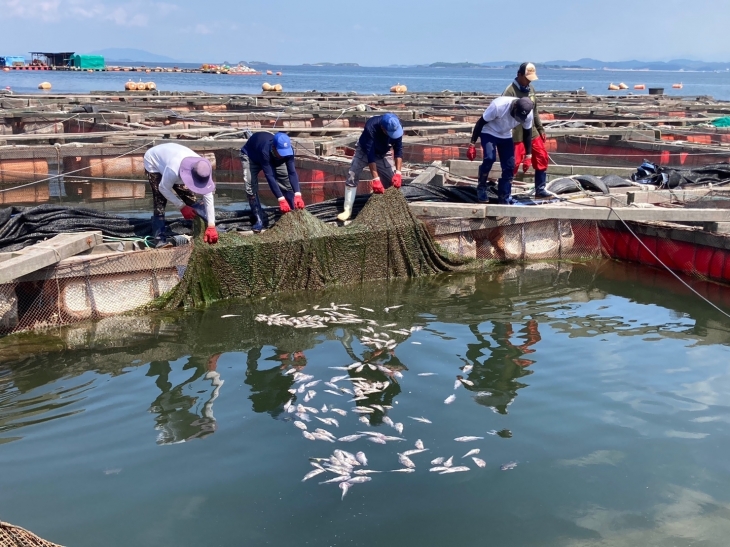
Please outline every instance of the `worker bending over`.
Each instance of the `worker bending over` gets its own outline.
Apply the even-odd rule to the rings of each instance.
[[[394,186],[400,188],[402,181],[401,171],[403,150],[402,145],[403,130],[399,119],[395,114],[387,113],[381,116],[371,117],[367,122],[358,142],[352,162],[349,170],[345,188],[344,211],[337,216],[339,220],[344,221],[350,218],[357,191],[357,187],[362,170],[368,165],[372,178],[372,193],[381,194],[385,192],[381,177],[385,182],[386,187]]]
[[[525,62],[519,67],[516,78],[504,91],[503,96],[520,98],[527,97],[533,102],[533,127],[531,132],[532,154],[532,165],[535,171],[534,177],[535,181],[535,198],[549,198],[554,196],[546,190],[548,160],[548,156],[545,146],[546,134],[541,122],[537,106],[535,90],[530,83],[538,79],[534,64]],[[516,175],[521,164],[524,173],[528,170],[530,163],[523,142],[523,128],[518,125],[512,132],[515,149],[515,163],[514,174]]]
[[[263,172],[271,190],[277,198],[282,213],[289,213],[293,208],[304,209],[305,205],[301,195],[300,185],[294,162],[294,152],[290,138],[284,133],[257,132],[252,135],[241,149],[241,158],[245,187],[251,210],[253,232],[260,232],[267,223],[267,218],[263,211],[258,194],[258,174]]]
[[[212,167],[209,161],[187,147],[174,143],[167,143],[152,147],[145,153],[143,161],[146,175],[152,191],[154,212],[152,221],[154,238],[162,245],[165,241],[165,209],[168,201],[179,209],[186,220],[193,220],[197,214],[208,224],[203,238],[206,243],[215,244],[218,240],[218,234],[215,225],[214,198],[215,184],[212,177]]]
[[[515,204],[511,197],[511,184],[514,176],[515,156],[512,129],[521,124],[525,130],[524,137],[525,156],[527,160],[531,158],[531,131],[533,123],[533,102],[528,98],[498,97],[493,100],[475,125],[467,155],[468,159],[472,160],[476,157],[475,142],[480,136],[483,153],[483,161],[479,168],[479,174],[477,190],[477,197],[480,202],[488,202],[487,180],[498,151],[502,170],[502,174],[498,181],[498,204]]]

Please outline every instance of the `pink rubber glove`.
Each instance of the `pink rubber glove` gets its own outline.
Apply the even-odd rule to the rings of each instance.
[[[372,180],[372,189],[374,194],[384,194],[385,189],[384,188],[380,180],[380,178],[377,178]]]
[[[187,205],[184,205],[180,210],[183,217],[187,220],[193,220],[196,216],[196,214],[193,208]]]
[[[278,201],[280,209],[282,213],[286,213],[291,212],[291,209],[285,197],[280,197],[282,198],[278,198]]]
[[[395,188],[400,188],[402,184],[402,175],[398,172],[396,172],[394,176],[392,178],[392,183]]]
[[[208,226],[204,234],[204,242],[212,245],[218,242],[219,234],[214,226]]]

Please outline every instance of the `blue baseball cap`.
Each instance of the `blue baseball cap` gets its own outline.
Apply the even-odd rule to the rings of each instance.
[[[274,135],[273,141],[273,145],[279,155],[283,157],[293,156],[294,152],[291,141],[287,134],[280,132]]]
[[[403,136],[403,129],[398,118],[395,114],[387,113],[382,116],[380,123],[381,126],[386,132],[390,138],[395,139],[399,138]]]

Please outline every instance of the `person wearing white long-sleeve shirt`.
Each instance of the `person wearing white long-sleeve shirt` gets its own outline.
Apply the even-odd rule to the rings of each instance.
[[[144,168],[152,191],[154,208],[153,217],[153,236],[159,240],[164,240],[165,223],[164,218],[166,205],[168,201],[179,209],[186,220],[194,219],[196,214],[205,220],[207,225],[204,237],[205,243],[214,244],[219,240],[215,224],[214,198],[215,184],[212,178],[212,167],[209,161],[187,147],[174,143],[167,143],[152,147],[144,154]]]

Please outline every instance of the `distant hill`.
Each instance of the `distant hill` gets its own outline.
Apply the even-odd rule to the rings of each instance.
[[[726,70],[730,68],[730,62],[710,62],[681,59],[671,60],[666,62],[656,61],[642,61],[634,60],[613,62],[597,60],[590,58],[582,58],[574,61],[556,60],[539,63],[534,63],[539,67],[568,68],[586,68],[599,70],[603,69],[626,70],[655,70],[678,71],[682,70],[693,71],[705,71]],[[519,66],[520,62],[488,62],[481,65],[491,67],[495,66],[514,67]]]
[[[177,62],[177,60],[166,56],[156,54],[143,50],[128,48],[108,48],[91,52],[89,54],[104,56],[107,62],[128,62],[132,61],[145,62],[153,62],[168,63]]]

